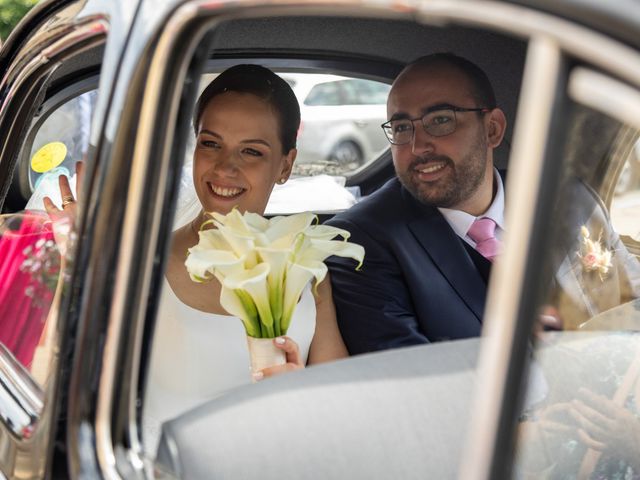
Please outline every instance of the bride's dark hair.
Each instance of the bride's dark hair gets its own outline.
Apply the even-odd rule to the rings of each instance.
[[[226,92],[250,93],[268,102],[276,113],[279,123],[280,140],[282,144],[283,154],[287,154],[290,150],[296,147],[296,139],[300,121],[300,108],[294,93],[288,83],[269,69],[258,65],[248,64],[234,66],[226,70],[216,77],[204,90],[197,101],[193,118],[193,125],[196,136],[200,119],[204,110],[210,101],[216,96]]]

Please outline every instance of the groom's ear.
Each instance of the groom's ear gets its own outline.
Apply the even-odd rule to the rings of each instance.
[[[507,123],[505,113],[499,108],[494,108],[486,115],[488,123],[487,128],[487,133],[488,145],[493,148],[497,148],[501,143],[505,134]]]

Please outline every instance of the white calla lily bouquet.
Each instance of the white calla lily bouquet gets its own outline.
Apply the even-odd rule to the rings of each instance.
[[[317,216],[311,213],[303,213],[267,219],[260,215],[248,212],[242,214],[235,208],[226,215],[213,212],[207,214],[212,218],[202,224],[199,233],[199,243],[190,249],[185,265],[193,281],[203,282],[216,278],[221,284],[220,304],[229,314],[239,317],[243,323],[248,337],[259,338],[273,338],[287,334],[295,308],[306,285],[314,279],[316,287],[326,276],[327,268],[323,260],[332,255],[354,258],[361,267],[364,256],[364,247],[347,241],[350,235],[348,231],[325,225],[317,224]],[[333,240],[339,236],[343,240]]]

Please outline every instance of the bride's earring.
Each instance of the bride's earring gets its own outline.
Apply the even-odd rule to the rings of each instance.
[[[285,183],[287,180],[287,178],[283,177],[284,178],[280,178],[277,182],[277,184],[281,185]]]

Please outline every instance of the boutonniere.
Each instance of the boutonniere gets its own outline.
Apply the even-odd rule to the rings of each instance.
[[[612,266],[611,262],[612,252],[602,247],[601,239],[595,240],[591,239],[591,235],[588,229],[583,225],[580,230],[582,239],[581,246],[578,256],[581,259],[583,267],[587,272],[596,271],[599,275],[602,282]]]

